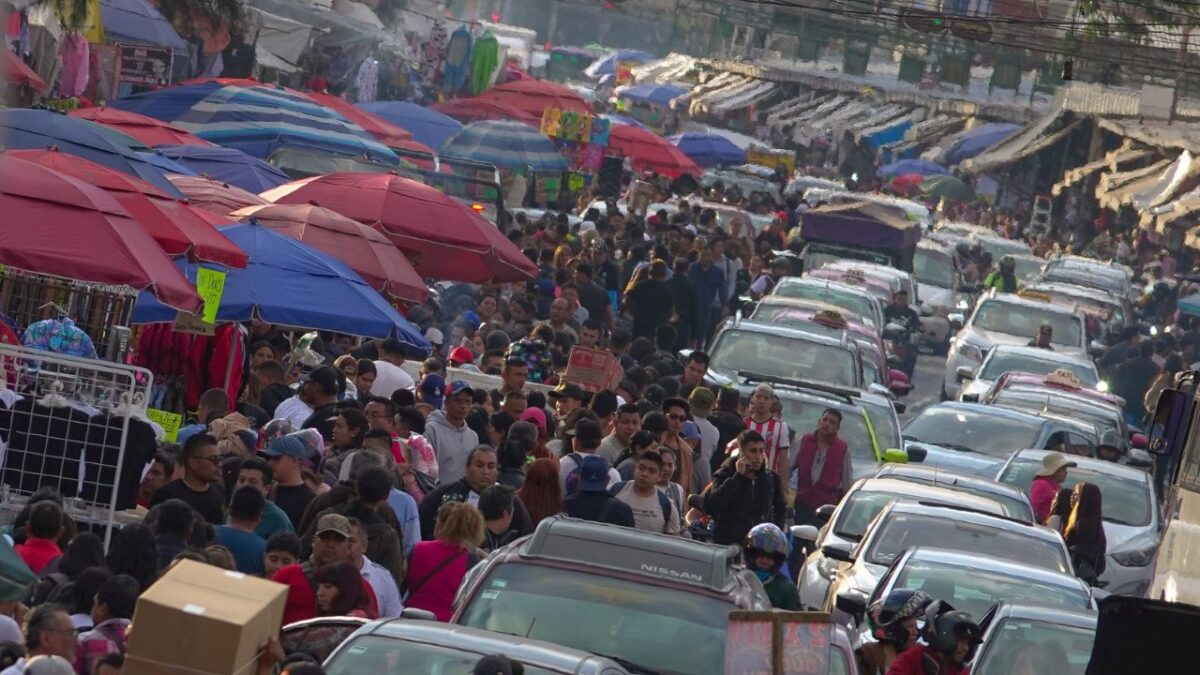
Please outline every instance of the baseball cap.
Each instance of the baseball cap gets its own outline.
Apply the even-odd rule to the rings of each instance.
[[[579,466],[579,490],[590,492],[602,492],[607,490],[609,479],[609,464],[605,458],[595,455],[584,455]]]
[[[703,386],[697,386],[691,392],[688,399],[689,405],[693,412],[702,416],[707,416],[711,411],[715,402],[715,396],[710,388]]]
[[[322,366],[313,370],[308,376],[308,380],[318,384],[326,395],[336,395],[339,391],[338,378],[339,376],[333,368],[329,366]]]
[[[465,391],[473,394],[473,389],[467,381],[463,380],[454,380],[445,388],[445,396],[450,397],[462,392]]]
[[[681,436],[686,440],[692,441],[693,440],[700,440],[701,436],[698,427],[695,422],[689,420],[684,423],[681,432]]]
[[[459,346],[451,350],[448,359],[452,366],[473,362],[474,358],[472,353],[467,347]]]
[[[585,397],[583,390],[580,386],[572,383],[563,383],[547,394],[551,399],[570,398],[583,401]]]
[[[325,533],[335,533],[340,535],[345,538],[349,538],[350,534],[350,522],[346,516],[339,514],[325,514],[318,519],[315,534],[319,536]]]
[[[600,426],[596,423],[589,419],[584,418],[578,420],[574,428],[567,433],[584,443],[589,443],[593,444],[602,441],[603,437]]]
[[[441,330],[435,327],[430,327],[425,333],[425,337],[431,344],[443,344],[444,340],[444,336]]]
[[[307,455],[307,451],[304,445],[298,438],[289,435],[273,439],[261,452],[265,456],[272,457],[289,456],[304,459]]]
[[[421,381],[419,386],[423,401],[430,404],[436,409],[441,409],[443,406],[446,388],[444,378],[439,374],[428,374]]]
[[[543,431],[547,430],[547,421],[545,412],[541,408],[529,407],[521,414],[520,421],[529,422],[533,424]]]

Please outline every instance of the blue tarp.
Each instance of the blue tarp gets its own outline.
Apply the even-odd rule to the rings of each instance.
[[[219,181],[230,184],[256,194],[291,181],[289,176],[273,166],[236,149],[217,146],[185,145],[168,145],[155,148],[161,155],[182,165],[198,174],[207,175]]]
[[[187,49],[187,45],[170,23],[148,0],[101,0],[100,5],[103,26],[108,37],[163,46],[182,51]]]
[[[744,164],[747,160],[745,152],[726,137],[718,134],[697,132],[686,132],[667,139],[700,166],[706,168]]]
[[[949,148],[944,152],[941,158],[942,162],[947,165],[955,165],[982,152],[1006,139],[1024,128],[1022,125],[1009,123],[993,123],[979,126],[966,132]]]
[[[917,174],[923,176],[950,174],[948,170],[942,165],[931,161],[920,159],[904,159],[881,167],[877,171],[878,177],[892,177],[909,174]]]
[[[869,135],[863,136],[862,140],[869,148],[878,148],[887,144],[897,142],[903,139],[904,135],[913,125],[912,117],[904,117],[896,122]]]
[[[379,116],[411,133],[416,141],[436,150],[444,144],[446,140],[462,129],[463,125],[456,120],[437,111],[406,101],[378,101],[356,104],[362,109]]]
[[[688,93],[688,89],[679,86],[666,84],[644,83],[627,88],[621,93],[620,97],[639,102],[651,104],[667,108],[672,100]]]

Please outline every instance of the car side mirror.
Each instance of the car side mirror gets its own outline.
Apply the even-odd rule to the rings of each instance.
[[[904,414],[907,410],[907,404],[901,401],[897,400],[893,400],[892,404],[895,411],[898,415]]]
[[[401,619],[431,621],[436,622],[438,617],[432,612],[421,609],[407,607],[402,610],[400,617]]]
[[[907,463],[909,460],[909,454],[903,450],[895,448],[885,449],[882,456],[882,461],[886,463]]]
[[[830,520],[837,506],[833,504],[825,504],[815,510],[815,514],[819,522],[823,525]]]
[[[965,316],[961,313],[948,313],[947,319],[951,326],[956,330],[961,329],[965,323]]]
[[[841,544],[827,544],[821,548],[823,554],[829,558],[840,562],[853,563],[855,560],[852,554],[852,550],[849,546]]]
[[[960,366],[956,368],[956,376],[959,381],[972,380],[975,378],[975,373],[974,369],[968,366]]]
[[[819,535],[819,529],[812,525],[794,525],[790,529],[794,547],[803,548],[806,552],[811,550],[812,545],[817,539]]]
[[[898,323],[892,322],[886,324],[882,332],[883,339],[895,342],[903,341],[907,337],[908,333],[907,327]]]
[[[839,610],[853,617],[857,625],[861,623],[865,615],[867,608],[867,596],[858,591],[849,590],[837,594],[835,601],[835,607]]]
[[[906,449],[906,451],[908,462],[913,463],[920,463],[925,461],[928,453],[928,449],[918,446],[911,446]]]
[[[1147,450],[1138,448],[1134,448],[1129,451],[1127,460],[1127,464],[1132,467],[1141,468],[1150,468],[1153,464],[1153,458]]]
[[[1091,355],[1096,356],[1104,353],[1108,347],[1098,340],[1092,340],[1088,346],[1088,353]]]

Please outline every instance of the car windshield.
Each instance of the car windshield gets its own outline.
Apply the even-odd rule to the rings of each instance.
[[[1082,467],[1069,468],[1063,488],[1072,488],[1081,481],[1091,483],[1100,488],[1103,519],[1116,524],[1141,527],[1149,525],[1151,521],[1152,497],[1150,485],[1144,481],[1101,472]],[[1028,491],[1037,470],[1041,468],[1041,462],[1022,457],[1011,462],[999,480]]]
[[[777,285],[774,294],[780,297],[817,301],[840,307],[873,323],[874,319],[871,299],[863,294],[821,286],[817,286],[805,284],[790,284],[785,281]]]
[[[354,638],[323,666],[329,675],[359,675],[363,673],[384,673],[407,672],[431,675],[460,675],[471,672],[475,665],[485,654],[444,647],[427,643],[370,635]],[[524,673],[536,675],[556,675],[561,671],[544,669],[524,663]]]
[[[984,365],[979,377],[985,380],[996,380],[1007,371],[1026,372],[1038,375],[1046,375],[1058,369],[1066,369],[1075,374],[1082,384],[1088,387],[1094,387],[1098,382],[1098,375],[1094,365],[1052,358],[1042,358],[1026,353],[1020,353],[1002,349],[991,355]]]
[[[972,672],[978,675],[1010,675],[1014,673],[1052,673],[1056,675],[1085,675],[1091,657],[1095,633],[1094,629],[1025,619],[1005,618],[991,633],[986,650]]]
[[[731,329],[721,332],[713,349],[709,367],[715,372],[731,380],[737,380],[739,372],[744,372],[793,379],[812,380],[850,387],[858,387],[858,374],[853,352],[842,346],[811,342],[796,337],[775,335],[761,332]]]
[[[732,604],[698,592],[688,592],[661,586],[653,586],[594,573],[543,566],[514,563],[495,566],[462,615],[461,624],[549,642],[601,655],[616,656],[657,672],[684,675],[720,675],[723,671],[725,639]],[[688,644],[687,649],[668,649],[664,646]]]
[[[953,282],[954,260],[945,252],[918,247],[915,251],[913,261],[913,270],[915,278],[918,282],[941,288],[952,288]]]
[[[981,411],[935,406],[924,410],[906,424],[903,430],[904,438],[911,442],[921,442],[1003,458],[1007,458],[1014,450],[1035,447],[1041,431],[1041,423],[1029,420],[1013,419],[1007,415],[996,415]]]
[[[839,537],[846,539],[857,541],[861,539],[870,523],[889,502],[903,497],[891,492],[882,492],[863,490],[859,489],[851,493],[841,507],[837,520],[833,523],[833,531]]]
[[[892,513],[877,525],[878,530],[872,537],[866,560],[872,564],[888,565],[907,549],[918,546],[934,547],[990,556],[1065,573],[1071,569],[1060,542],[1033,536],[1027,525],[995,526],[947,518],[946,514]]]
[[[1083,343],[1083,325],[1081,320],[1073,314],[995,300],[987,300],[980,305],[972,320],[972,326],[980,330],[995,332],[1015,336],[1033,338],[1041,326],[1047,324],[1053,329],[1052,343],[1069,347],[1081,347]]]
[[[841,410],[843,418],[838,434],[846,442],[852,458],[875,463],[876,459],[871,437],[861,413],[855,410]],[[823,411],[830,407],[828,403],[781,397],[783,421],[799,436],[813,432]],[[880,432],[878,428],[888,426],[882,423],[877,426],[877,437]],[[896,446],[880,446],[881,450]]]
[[[880,448],[882,450],[902,448],[902,444],[900,431],[894,408],[890,400],[882,404],[876,403],[871,399],[863,399],[861,403],[868,414]]]
[[[936,599],[946,601],[956,609],[967,611],[975,617],[983,617],[992,606],[1002,601],[1024,604],[1032,604],[1060,609],[1083,610],[1088,608],[1090,600],[1088,593],[1082,588],[1039,582],[1033,579],[963,566],[925,560],[908,562],[897,577],[894,587],[924,591]],[[1036,670],[1032,673],[1060,675],[1058,670]]]

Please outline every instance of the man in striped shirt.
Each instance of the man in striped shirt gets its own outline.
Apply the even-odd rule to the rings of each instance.
[[[757,432],[764,438],[766,465],[779,476],[787,485],[789,473],[789,465],[790,431],[785,421],[771,413],[775,398],[773,390],[769,385],[761,384],[755,388],[750,398],[750,415],[744,419],[746,428]]]

